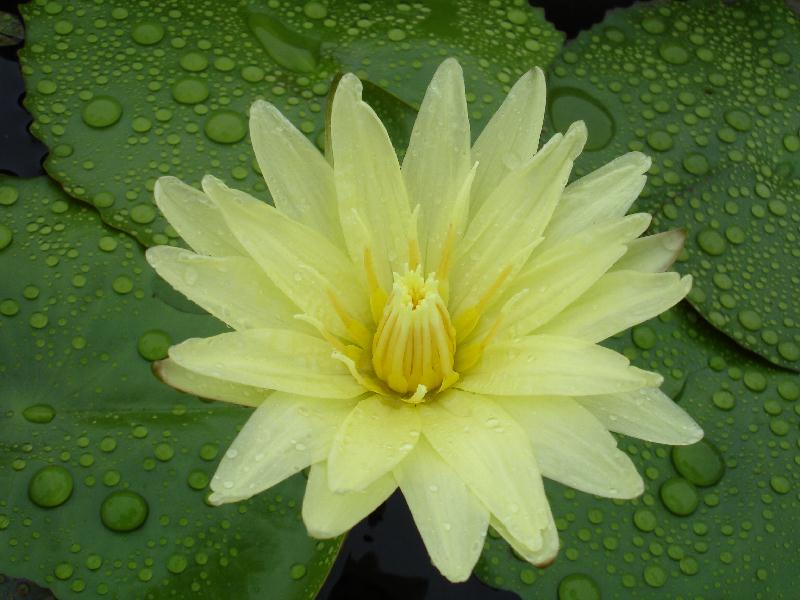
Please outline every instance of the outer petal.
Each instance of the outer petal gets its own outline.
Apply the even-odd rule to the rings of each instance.
[[[593,415],[575,401],[567,397],[498,398],[498,403],[512,415],[528,433],[539,465],[544,476],[585,492],[612,498],[635,498],[644,491],[643,481],[627,454],[619,450],[615,439]]]
[[[420,423],[417,408],[398,399],[372,395],[361,401],[342,424],[336,434],[328,459],[328,479],[331,489],[338,493],[361,490],[394,468],[414,447],[420,436]]]
[[[346,74],[341,79],[334,95],[331,120],[331,139],[335,180],[342,228],[345,233],[361,224],[355,223],[360,219],[366,225],[370,238],[375,242],[372,251],[378,278],[385,290],[391,289],[392,271],[400,272],[408,261],[409,251],[409,233],[411,226],[411,213],[404,183],[394,149],[387,133],[379,118],[369,106],[361,100],[362,85],[354,75]],[[345,235],[351,257],[356,264],[363,264],[365,248],[353,237]]]
[[[433,271],[439,265],[450,222],[450,212],[470,168],[470,131],[462,70],[456,59],[447,59],[438,68],[426,92],[412,132],[408,149],[404,159],[402,171],[412,205],[421,205],[419,228],[422,259],[427,271]]]
[[[333,401],[276,392],[270,395],[267,401],[257,408],[225,454],[211,482],[212,495],[208,499],[214,504],[222,504],[246,499],[274,485],[311,464],[323,459],[329,448],[337,427],[352,408],[356,401],[339,399]]]
[[[690,415],[659,389],[647,388],[630,392],[610,395],[588,396],[575,399],[587,409],[607,428],[616,432],[653,442],[674,445],[683,445],[695,443],[703,437],[703,431]]]
[[[532,549],[542,549],[545,544],[545,535],[552,522],[538,467],[527,435],[517,423],[491,399],[451,389],[433,402],[421,405],[424,434],[436,451],[467,485],[480,501],[513,537],[522,540]]]
[[[218,207],[202,192],[182,182],[174,177],[161,177],[155,183],[154,194],[156,203],[166,218],[187,244],[199,253],[214,256],[227,256],[246,255],[245,251],[227,226]]]
[[[327,342],[319,338],[290,330],[268,329],[255,329],[246,331],[225,333],[209,338],[193,338],[170,348],[169,355],[172,360],[182,367],[201,374],[241,384],[324,398],[349,398],[362,394],[365,390],[354,380],[345,366],[340,362],[331,358],[332,349]]]
[[[343,239],[338,213],[332,169],[316,147],[285,117],[272,104],[258,99],[250,108],[250,134],[257,160],[268,186],[276,207],[292,219],[315,229],[336,244],[343,247]]]
[[[650,216],[645,214],[635,214],[610,223],[593,227],[554,245],[544,252],[535,251],[535,254],[513,282],[506,294],[509,299],[501,310],[503,317],[501,329],[506,335],[525,335],[555,316],[596,282],[626,251],[625,243],[633,239],[646,229],[650,221]]]
[[[169,359],[164,359],[153,364],[153,370],[160,379],[169,385],[181,391],[204,398],[228,402],[245,406],[256,407],[260,405],[270,393],[270,390],[240,384],[203,375],[186,369]]]
[[[490,521],[491,525],[522,558],[538,567],[545,567],[551,564],[558,553],[559,547],[559,538],[558,533],[549,504],[546,507],[548,518],[548,523],[546,527],[543,531],[543,542],[541,546],[536,547],[532,547],[525,541],[515,537],[494,517]]]
[[[345,254],[317,231],[290,219],[274,208],[239,191],[230,189],[214,177],[206,176],[203,181],[204,188],[220,207],[227,222],[239,241],[275,284],[306,314],[318,320],[330,331],[349,340],[354,338],[336,311],[331,298],[335,296],[350,316],[366,324],[370,318],[366,292],[360,283],[354,267]]]
[[[447,579],[456,583],[468,579],[481,552],[489,521],[489,513],[453,469],[436,452],[425,439],[421,439],[413,451],[395,469],[394,473],[433,563]]]
[[[640,193],[646,182],[645,172],[649,169],[651,162],[650,158],[640,152],[631,152],[618,158],[567,186],[546,230],[546,246],[562,240],[592,225],[621,218],[628,210]]]
[[[685,229],[675,229],[634,240],[628,244],[628,249],[625,255],[614,265],[613,270],[629,270],[649,272],[664,272],[673,264],[683,247],[687,233]]]
[[[199,255],[187,250],[168,246],[158,246],[147,250],[147,259],[151,266],[174,288],[215,316],[235,329],[245,329],[271,327],[301,329],[300,324],[293,316],[300,311],[265,275],[254,261],[244,256],[212,257]]]
[[[541,236],[567,182],[574,160],[580,152],[586,140],[586,127],[581,121],[572,126],[565,136],[558,134],[524,166],[510,173],[492,194],[470,222],[459,247],[459,253],[454,265],[454,276],[451,289],[451,313],[456,315],[481,299],[496,284],[498,273],[511,266],[514,273],[527,261],[527,256],[519,257],[519,250]],[[529,246],[529,254],[534,246]]]
[[[344,493],[333,493],[328,485],[327,465],[324,461],[312,465],[310,470],[302,507],[302,518],[311,537],[323,539],[333,538],[346,532],[368,515],[387,499],[397,487],[397,483],[390,473],[385,474],[360,491]]]
[[[599,342],[627,328],[656,316],[682,300],[691,288],[692,278],[688,275],[681,278],[677,273],[641,273],[633,271],[615,271],[606,274],[577,300],[557,316],[542,327],[538,332],[553,335],[574,337],[593,342]]]
[[[629,391],[643,387],[660,385],[663,379],[660,375],[632,367],[624,356],[606,348],[578,339],[545,335],[534,335],[496,343],[487,348],[480,362],[465,374],[455,385],[460,389],[480,393],[517,396],[522,395],[561,395],[572,396]]]
[[[537,67],[522,76],[515,84],[499,109],[492,117],[474,144],[472,150],[472,162],[478,162],[472,212],[474,214],[511,170],[527,162],[537,150],[543,122],[546,100],[545,78],[543,72]]]

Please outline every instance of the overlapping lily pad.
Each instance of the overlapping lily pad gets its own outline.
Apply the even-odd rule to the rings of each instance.
[[[298,513],[306,479],[301,474],[246,503],[216,508],[206,505],[207,483],[221,454],[250,410],[201,400],[169,389],[151,375],[149,361],[163,356],[171,339],[214,334],[221,325],[187,303],[154,278],[138,244],[126,235],[104,226],[94,211],[65,197],[56,184],[44,178],[25,181],[0,177],[0,352],[3,405],[0,451],[0,573],[31,579],[63,598],[314,598],[339,548],[339,541],[321,542],[308,538]]]
[[[579,36],[551,67],[549,111],[550,125],[559,130],[578,117],[587,120],[590,136],[582,167],[587,170],[633,148],[653,156],[654,165],[639,207],[657,215],[655,226],[661,230],[681,226],[688,228],[687,270],[696,275],[691,302],[709,322],[749,349],[778,365],[800,370],[800,247],[798,229],[800,218],[800,26],[797,16],[779,0],[726,3],[715,0],[646,3],[610,13],[604,22]]]
[[[693,446],[672,448],[620,436],[620,446],[629,453],[645,477],[646,491],[640,499],[626,502],[601,499],[548,482],[547,489],[563,545],[555,564],[539,570],[514,557],[510,548],[497,536],[490,536],[476,572],[486,583],[516,591],[524,598],[624,599],[629,598],[709,598],[722,597],[788,599],[796,597],[795,582],[800,560],[795,548],[800,531],[800,435],[800,376],[779,369],[733,345],[684,303],[658,318],[632,329],[609,343],[639,366],[661,372],[666,377],[665,388],[704,427],[705,439]]]
[[[52,149],[45,168],[71,195],[94,204],[108,223],[133,234],[145,244],[163,243],[174,233],[156,211],[151,198],[155,179],[166,172],[196,184],[208,171],[262,196],[267,196],[247,139],[246,111],[257,97],[274,102],[292,122],[313,139],[320,140],[329,85],[339,71],[352,71],[406,103],[419,103],[435,67],[447,56],[458,56],[467,74],[471,113],[478,124],[485,121],[517,77],[534,65],[547,65],[560,47],[563,36],[544,20],[542,9],[532,9],[522,0],[506,3],[445,0],[421,3],[294,2],[179,0],[135,2],[108,0],[87,5],[50,1],[22,5],[29,40],[21,55],[28,90],[26,105],[36,118],[32,131]]]

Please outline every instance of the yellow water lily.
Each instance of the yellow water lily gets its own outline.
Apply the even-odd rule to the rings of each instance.
[[[667,271],[683,243],[683,233],[675,231],[639,238],[651,222],[649,214],[625,214],[642,189],[651,160],[633,151],[568,184],[573,163],[587,140],[586,126],[579,121],[538,148],[546,100],[543,72],[535,68],[521,78],[472,144],[462,70],[451,58],[438,68],[423,100],[402,165],[379,118],[361,98],[362,85],[352,73],[342,77],[333,97],[325,155],[270,104],[259,100],[250,109],[250,135],[275,207],[206,175],[200,191],[168,176],[157,181],[156,203],[192,251],[163,245],[147,251],[148,261],[165,280],[234,330],[211,338],[190,339],[173,347],[155,370],[171,386],[204,397],[256,408],[222,460],[211,483],[210,502],[220,504],[247,499],[310,466],[301,515],[311,536],[328,539],[346,532],[400,487],[434,565],[452,582],[470,576],[490,525],[523,557],[534,564],[547,564],[558,553],[558,536],[541,477],[612,499],[641,495],[644,483],[627,454],[619,450],[612,431],[666,444],[692,444],[703,435],[696,422],[658,389],[663,377],[631,366],[627,358],[597,343],[670,307],[687,295],[692,280]]]

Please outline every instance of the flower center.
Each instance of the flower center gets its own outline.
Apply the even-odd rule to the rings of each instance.
[[[453,370],[456,341],[456,335],[445,303],[440,293],[439,282],[433,272],[423,279],[421,266],[412,271],[408,270],[402,275],[395,273],[392,292],[387,300],[372,342],[372,362],[375,374],[392,390],[401,394],[413,394],[407,401],[422,402],[427,391],[435,388],[444,389],[456,381],[459,375]]]

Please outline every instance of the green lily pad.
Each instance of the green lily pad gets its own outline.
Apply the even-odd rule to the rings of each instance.
[[[232,2],[169,0],[164,2],[108,0],[86,7],[54,1],[22,5],[29,40],[21,55],[28,91],[25,103],[36,119],[31,130],[52,149],[45,168],[73,196],[96,205],[106,223],[130,233],[145,244],[166,243],[174,234],[151,203],[154,180],[167,173],[196,184],[208,171],[262,197],[267,195],[248,142],[246,114],[255,98],[267,98],[312,139],[321,144],[326,95],[337,72],[352,71],[373,84],[404,103],[418,106],[435,67],[447,56],[457,56],[465,69],[472,116],[478,129],[492,113],[516,78],[534,65],[546,65],[560,48],[563,36],[545,21],[542,9],[531,9],[524,0],[488,6],[481,0],[442,0],[415,4],[336,2]]]
[[[800,219],[800,76],[800,27],[798,17],[779,0],[728,3],[696,0],[688,2],[654,2],[610,13],[604,22],[579,36],[551,67],[549,117],[552,128],[563,129],[574,119],[585,118],[591,136],[580,166],[584,172],[628,150],[641,150],[654,158],[649,180],[637,207],[656,214],[656,229],[688,228],[686,269],[696,276],[690,302],[708,321],[742,345],[776,364],[800,371],[800,245],[797,238]]]
[[[800,434],[800,375],[782,370],[738,348],[708,324],[684,302],[672,310],[610,341],[610,345],[627,355],[636,365],[661,372],[666,378],[664,389],[704,427],[705,439],[689,447],[670,447],[619,436],[620,445],[631,457],[643,475],[646,487],[643,496],[631,501],[601,499],[548,481],[546,486],[562,542],[560,554],[549,568],[538,569],[515,557],[512,550],[496,535],[490,535],[476,573],[488,584],[513,590],[525,598],[742,598],[794,599],[800,556],[794,549],[800,532]]]
[[[0,573],[29,579],[53,591],[58,598],[242,598],[247,597],[314,598],[339,549],[339,540],[321,542],[307,537],[299,512],[305,483],[302,473],[244,503],[216,508],[206,504],[207,484],[222,453],[251,411],[239,407],[205,401],[167,388],[150,373],[150,361],[163,357],[170,340],[217,333],[222,326],[208,315],[183,311],[174,294],[158,286],[138,244],[127,235],[103,225],[95,211],[72,201],[49,179],[20,180],[0,177],[0,217],[9,239],[0,252],[0,378],[3,401],[0,473]]]

